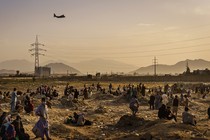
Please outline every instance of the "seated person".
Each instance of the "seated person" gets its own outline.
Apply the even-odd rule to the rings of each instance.
[[[29,138],[30,137],[26,137],[25,133],[21,119],[22,118],[18,115],[17,114],[16,118],[12,123],[14,126],[16,133],[16,137],[18,137],[20,139],[28,140]]]
[[[130,102],[130,109],[131,109],[134,116],[135,116],[138,111],[139,105],[139,104],[138,100],[136,96],[133,96],[133,97]]]
[[[92,125],[92,122],[88,120],[87,121],[84,117],[84,114],[78,114],[75,112],[74,111],[74,116],[73,117],[71,116],[68,117],[66,121],[67,124],[71,124],[70,123],[78,126],[91,125]]]
[[[52,93],[53,97],[58,97],[58,93],[55,89]]]
[[[188,107],[185,107],[185,110],[182,114],[182,120],[184,124],[187,124],[196,125],[196,123],[195,116],[189,113],[188,111],[189,111]]]
[[[176,116],[172,113],[170,107],[167,107],[166,112],[166,118],[169,120],[173,119],[177,122]]]
[[[15,108],[18,113],[23,112],[23,108],[25,108],[21,105],[21,101],[17,101],[16,106]]]
[[[5,126],[0,129],[4,129],[2,130],[4,131],[1,130],[1,132],[4,132],[2,134],[2,140],[16,140],[16,132],[14,126],[15,125],[10,124],[12,123],[8,123],[2,126]]]
[[[170,107],[168,107],[166,108],[165,104],[161,104],[163,105],[159,108],[158,115],[158,117],[161,119],[169,119],[167,120],[175,119],[173,120],[177,121],[176,116],[171,112]]]
[[[165,119],[166,117],[165,112],[166,114],[166,108],[165,104],[162,104],[162,105],[159,109],[158,113],[158,117],[161,119]]]
[[[76,117],[78,117],[76,125],[77,124],[79,126],[84,126],[85,125],[85,121],[84,114],[80,114]]]
[[[0,131],[0,136],[1,136],[3,140],[7,139],[8,134],[7,130],[11,130],[7,128],[11,128],[9,127],[11,124],[11,115],[7,115],[7,113],[5,112],[1,115],[1,119],[3,120]],[[16,134],[12,135],[15,136],[15,135]]]
[[[7,116],[7,113],[5,112],[4,111],[0,117],[0,128],[3,124],[3,123]]]
[[[73,115],[74,120],[72,121],[74,124],[78,124],[77,123],[79,116],[75,111],[74,113],[74,117]]]
[[[34,108],[34,107],[31,101],[29,96],[26,96],[24,103],[24,111],[25,109],[26,113],[30,113],[33,112]]]

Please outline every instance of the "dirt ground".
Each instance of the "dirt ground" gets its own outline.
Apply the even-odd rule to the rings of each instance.
[[[140,97],[140,107],[136,117],[131,116],[131,112],[129,108],[129,101],[123,96],[115,96],[108,94],[100,94],[94,91],[91,98],[83,101],[81,96],[76,107],[70,107],[62,105],[60,99],[63,94],[64,89],[67,82],[53,81],[38,81],[33,83],[25,81],[13,81],[5,82],[0,82],[0,91],[11,91],[15,87],[19,90],[25,92],[29,88],[33,90],[42,84],[54,85],[59,92],[60,95],[58,99],[52,100],[52,109],[49,109],[49,114],[50,132],[52,139],[56,140],[58,139],[62,140],[77,139],[138,139],[146,139],[161,140],[175,140],[179,139],[206,140],[210,139],[210,122],[207,118],[207,109],[210,104],[210,96],[207,96],[206,99],[201,99],[199,95],[194,93],[190,99],[189,107],[191,112],[196,115],[197,125],[195,126],[187,125],[181,123],[181,115],[184,110],[183,106],[180,106],[178,112],[177,122],[170,120],[159,120],[157,117],[157,110],[150,110],[147,103],[149,98],[148,93],[145,98]],[[87,126],[81,127],[64,124],[66,117],[73,114],[73,112],[80,112],[85,114],[85,118],[93,122],[92,126]],[[23,112],[21,115],[24,127],[26,131],[30,136],[30,139],[36,138],[35,137],[31,130],[34,125],[38,120],[38,117],[34,115],[29,115]],[[90,85],[93,82],[70,82],[68,83],[81,89],[85,83]],[[6,103],[1,102],[1,111],[9,111],[10,107],[8,102]],[[148,87],[162,85],[165,83],[144,83]],[[40,96],[33,99],[36,108],[40,102]],[[114,87],[125,84],[126,83],[113,83]],[[105,83],[101,83],[103,87],[108,87],[109,82]]]

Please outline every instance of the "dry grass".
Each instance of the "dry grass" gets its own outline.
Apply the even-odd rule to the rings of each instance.
[[[194,99],[190,102],[191,112],[195,114],[198,121],[198,125],[196,126],[185,125],[181,123],[181,114],[183,111],[183,107],[179,107],[178,118],[178,122],[162,120],[157,119],[157,110],[149,110],[148,104],[141,104],[137,117],[141,118],[141,125],[133,127],[131,126],[127,127],[125,126],[120,128],[116,126],[121,117],[125,115],[131,115],[127,100],[124,100],[123,97],[114,97],[110,95],[104,95],[94,94],[92,98],[84,101],[84,106],[79,106],[76,108],[72,108],[65,106],[61,105],[60,100],[53,100],[52,109],[49,109],[49,118],[50,128],[51,134],[53,139],[98,139],[138,139],[143,136],[147,133],[149,133],[156,139],[161,139],[165,140],[172,139],[193,139],[197,138],[206,139],[210,139],[210,135],[209,122],[206,112],[209,102],[210,98],[205,99],[197,99],[198,95],[193,95]],[[11,91],[15,87],[19,90],[25,92],[28,88],[34,90],[41,84],[54,85],[62,96],[65,86],[67,82],[56,81],[42,80],[38,80],[34,82],[31,80],[4,80],[0,82],[0,91]],[[67,116],[72,115],[74,111],[85,113],[86,118],[94,122],[92,126],[78,127],[64,124],[64,121]],[[27,133],[29,133],[30,137],[32,138],[36,137],[32,134],[31,130],[34,125],[38,119],[38,117],[33,115],[28,115],[24,113],[20,113],[23,119],[23,123]],[[69,84],[74,86],[80,88],[85,84],[91,85],[93,82],[69,82]],[[165,83],[145,83],[146,87],[150,87],[162,85]],[[9,111],[9,104],[3,104],[0,108],[4,111]],[[98,112],[94,112],[101,106],[105,107],[106,111]],[[34,102],[36,106],[40,103],[40,99],[34,98]],[[109,82],[101,82],[102,86],[108,87]],[[113,85],[115,89],[119,84],[122,85],[123,84],[116,81]],[[136,85],[137,83],[131,83]],[[128,83],[123,83],[124,84],[130,84]],[[96,84],[98,82],[94,82]]]

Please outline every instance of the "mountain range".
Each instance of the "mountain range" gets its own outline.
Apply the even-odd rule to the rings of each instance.
[[[51,69],[51,73],[54,74],[68,74],[66,73],[71,74],[75,74],[76,73],[78,75],[82,75],[82,73],[78,70],[65,64],[61,63],[50,63],[44,66],[52,68]]]
[[[113,60],[104,59],[98,58],[99,59],[95,59],[84,61],[82,61],[78,63],[74,63],[70,64],[72,66],[78,69],[85,74],[88,73],[96,74],[94,73],[98,72],[104,73],[108,73],[115,72],[113,73],[120,72],[127,73],[133,70],[138,68],[139,67],[129,64],[128,64],[121,62]]]
[[[51,67],[51,70],[53,74],[67,74],[67,70],[69,74],[72,73],[82,74],[90,73],[94,74],[97,72],[105,73],[116,72],[122,72],[131,74],[136,73],[140,74],[141,75],[145,75],[150,74],[151,76],[154,72],[154,66],[152,65],[145,67],[140,67],[138,70],[136,66],[135,66],[113,60],[99,59],[95,59],[91,60],[83,61],[76,63],[71,63],[65,62],[65,64],[60,62],[50,61],[47,62],[43,65],[41,66],[46,66]],[[210,68],[210,61],[208,61],[201,59],[197,59],[193,60],[186,60],[175,63],[177,64],[172,65],[158,64],[157,67],[157,74],[174,74],[183,73],[186,69],[187,62],[188,64],[190,69],[193,70]],[[1,62],[0,63],[0,73],[13,73],[17,70],[18,70],[22,73],[23,73],[27,72],[32,73],[34,69],[34,65],[33,63],[26,60],[9,60]]]
[[[16,59],[14,60],[8,60],[1,62],[0,63],[0,70],[4,69],[5,70],[16,70],[14,71],[19,70],[21,72],[32,72],[34,68],[34,64],[33,63],[23,59],[18,60],[20,59]]]
[[[188,65],[191,71],[199,69],[206,69],[206,68],[210,69],[210,61],[208,61],[201,59],[190,60],[186,59],[188,60],[177,62],[177,63],[173,65],[169,65],[159,64],[157,66],[157,74],[178,74],[182,73],[187,70],[186,69],[187,64],[188,62]],[[130,74],[135,73],[142,75],[149,75],[147,74],[151,75],[154,74],[154,66],[152,65],[146,67],[142,67],[134,71],[131,71]]]
[[[61,61],[60,59],[60,62],[52,60],[42,63],[41,66],[47,66],[51,67],[51,72],[55,74],[67,74],[67,69],[69,73],[76,73],[80,74],[82,73],[84,74],[89,73],[94,74],[97,72],[105,73],[116,72],[122,72],[126,73],[135,69],[137,69],[137,66],[135,66],[128,64],[120,62],[114,60],[98,59],[95,59],[91,60],[83,61],[76,63],[69,63],[65,61]],[[0,62],[0,71],[1,69],[10,70],[18,70],[21,72],[33,72],[34,68],[34,64],[33,63],[26,60],[10,60],[6,61]]]

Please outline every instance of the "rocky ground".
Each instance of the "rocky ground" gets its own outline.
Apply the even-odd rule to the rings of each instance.
[[[190,112],[196,115],[197,122],[197,126],[186,125],[181,123],[181,114],[184,110],[182,106],[179,107],[177,122],[170,120],[159,120],[157,117],[157,110],[149,110],[148,101],[149,96],[148,95],[144,98],[140,97],[140,101],[141,105],[138,113],[136,117],[131,116],[131,113],[127,99],[123,96],[115,96],[107,94],[101,94],[94,92],[93,96],[89,99],[83,101],[81,97],[78,102],[73,103],[69,103],[61,98],[61,96],[57,99],[52,100],[52,109],[49,109],[49,113],[50,131],[52,138],[56,140],[58,139],[62,140],[73,139],[132,139],[141,139],[168,140],[186,139],[199,140],[206,140],[210,139],[210,132],[209,125],[210,122],[207,118],[207,109],[210,103],[210,95],[205,99],[201,99],[198,94],[194,93],[190,101]],[[85,118],[93,122],[93,125],[81,127],[64,124],[66,117],[73,114],[73,112],[81,112],[85,114]],[[31,140],[35,137],[31,130],[34,125],[37,121],[38,117],[34,115],[29,115],[24,113],[20,113],[26,131],[30,136]],[[27,89],[25,84],[15,83],[7,87],[1,84],[0,86],[3,90],[7,90],[12,89],[11,87],[15,85],[20,89],[25,90]],[[10,106],[8,102],[1,102],[1,111],[9,111]],[[60,94],[64,94],[63,93],[65,83],[56,83],[57,88]],[[33,99],[36,107],[40,104],[40,96]],[[77,87],[82,87],[83,83],[74,83]],[[36,84],[30,87],[35,89]],[[155,84],[148,84],[145,86],[151,86]],[[105,83],[106,86],[110,83]],[[116,83],[117,86],[120,83]]]

